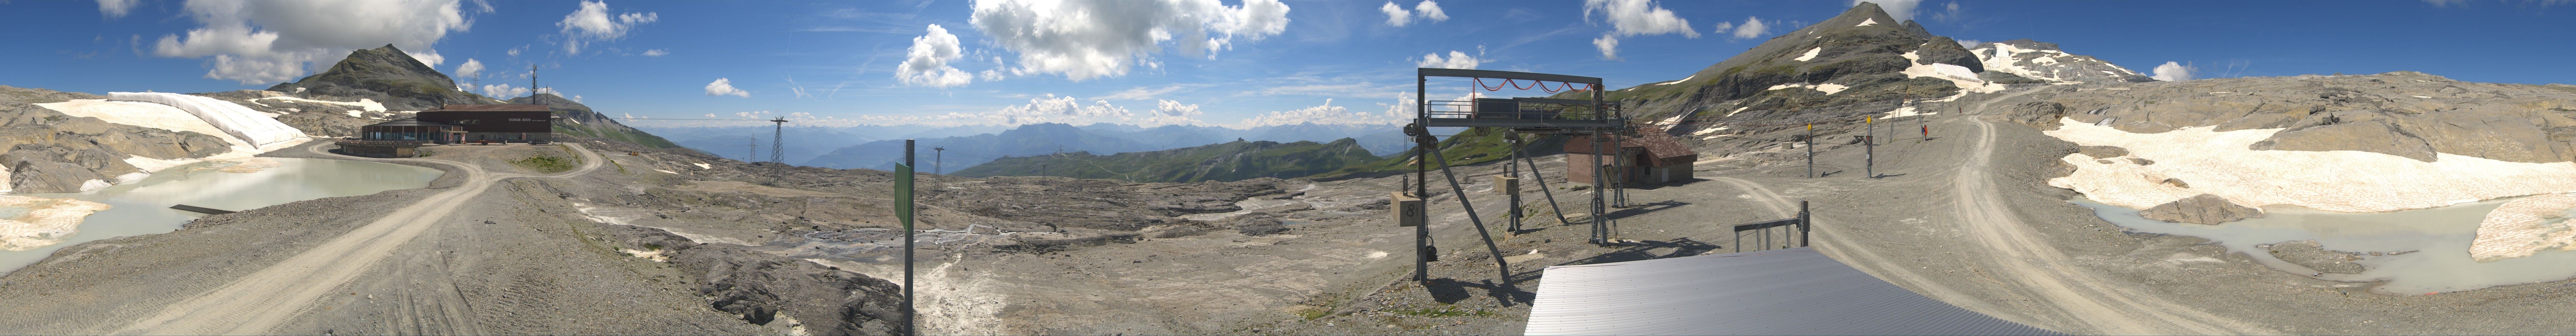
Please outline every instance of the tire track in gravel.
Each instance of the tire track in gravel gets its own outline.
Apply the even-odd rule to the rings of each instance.
[[[399,161],[430,162],[454,166],[467,175],[461,185],[395,211],[377,220],[266,268],[205,293],[159,308],[156,313],[118,328],[116,334],[264,334],[309,310],[314,302],[345,285],[441,221],[462,204],[487,190],[499,180],[521,177],[568,177],[595,171],[605,159],[577,144],[565,143],[587,160],[573,171],[541,176],[518,174],[490,174],[477,165],[445,160],[425,159],[370,159],[366,161]],[[324,155],[323,146],[310,146],[308,150]]]

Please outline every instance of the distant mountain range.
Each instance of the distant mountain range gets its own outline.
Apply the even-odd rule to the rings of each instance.
[[[915,139],[921,167],[932,170],[934,164],[952,168],[969,167],[1003,157],[1082,152],[1098,155],[1183,148],[1241,141],[1290,143],[1300,141],[1326,143],[1348,138],[1369,155],[1391,154],[1411,148],[1396,125],[1297,124],[1238,129],[1221,127],[1171,125],[1152,127],[1104,123],[1077,126],[1067,124],[1047,123],[1012,127],[985,125],[927,128],[909,125],[868,125],[831,128],[791,125],[784,129],[785,161],[792,164],[843,169],[891,169],[901,158],[900,139]],[[675,140],[679,145],[738,160],[749,152],[751,161],[766,161],[773,142],[771,126],[694,127],[645,127],[653,132]]]
[[[1161,182],[1232,181],[1262,177],[1291,178],[1308,176],[1380,159],[1359,146],[1357,140],[1345,138],[1328,143],[1305,141],[1286,143],[1267,141],[1235,141],[1211,145],[1154,151],[1097,155],[1081,152],[1003,158],[955,172],[950,175],[974,177],[1001,176],[1052,176],[1117,179],[1138,182]]]

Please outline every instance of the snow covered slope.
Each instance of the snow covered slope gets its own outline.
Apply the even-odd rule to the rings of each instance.
[[[177,107],[197,116],[206,123],[250,145],[257,147],[308,137],[303,132],[278,121],[270,116],[233,103],[211,98],[171,93],[138,92],[110,92],[110,98],[118,100],[134,100],[160,103]]]
[[[2147,82],[2153,80],[2135,72],[2089,56],[2070,54],[2060,50],[2056,44],[2022,39],[2007,41],[1983,43],[1970,50],[1982,62],[1985,70],[2003,72],[2027,78],[2058,84],[2136,82]]]

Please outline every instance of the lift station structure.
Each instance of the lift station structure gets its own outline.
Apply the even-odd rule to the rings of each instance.
[[[1428,281],[1428,263],[1436,259],[1438,249],[1432,244],[1423,197],[1429,194],[1428,173],[1435,163],[1486,244],[1506,283],[1510,282],[1510,269],[1456,176],[1450,170],[1445,157],[1438,150],[1438,140],[1428,131],[1428,127],[1478,127],[1507,130],[1506,136],[1513,144],[1505,175],[1496,177],[1494,189],[1510,195],[1510,230],[1519,231],[1522,214],[1515,163],[1526,165],[1531,175],[1540,175],[1533,159],[1522,156],[1522,134],[1558,134],[1590,137],[1595,147],[1620,148],[1619,137],[1633,133],[1616,102],[1606,102],[1601,78],[1569,75],[1466,69],[1418,68],[1416,119],[1405,127],[1405,133],[1416,142],[1416,173],[1408,191],[1398,191],[1392,195],[1395,219],[1402,226],[1415,226],[1417,266],[1414,281]],[[1508,86],[1523,90],[1531,89],[1519,83],[1530,82],[1538,89],[1553,93],[1564,91],[1588,93],[1588,99],[1531,97],[1511,98],[1472,98],[1468,101],[1434,101],[1427,98],[1428,81],[1434,77],[1467,79],[1489,92]],[[1603,179],[1603,172],[1621,168],[1617,159],[1607,165],[1567,166],[1567,170],[1590,169],[1593,189],[1587,223],[1591,230],[1590,242],[1607,245],[1612,239],[1611,224],[1604,217],[1613,205],[1617,183]],[[1556,202],[1543,177],[1536,179],[1552,207]],[[1603,148],[1594,148],[1590,162],[1602,162]],[[1488,88],[1486,80],[1503,81]],[[1557,217],[1564,223],[1561,210]]]

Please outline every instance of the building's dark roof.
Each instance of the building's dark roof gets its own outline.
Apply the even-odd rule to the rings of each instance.
[[[549,106],[543,105],[513,105],[491,104],[486,105],[464,104],[448,104],[439,109],[426,111],[423,112],[438,111],[472,112],[491,111],[534,112],[550,112]]]
[[[1546,267],[1534,298],[1524,335],[1733,335],[2052,335],[2056,333],[1970,311],[1904,289],[1825,256],[1809,247],[1789,249],[1598,264]]]
[[[453,127],[459,125],[454,125],[441,123],[422,121],[412,118],[405,118],[376,124],[366,125],[370,127],[379,126],[442,126]]]

